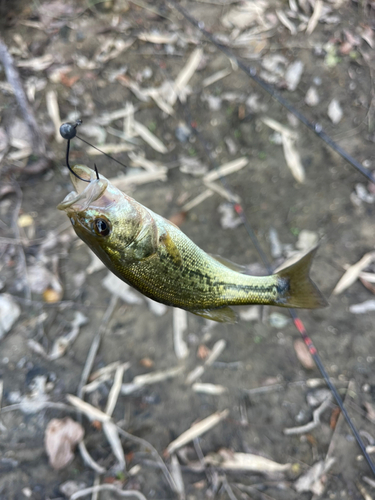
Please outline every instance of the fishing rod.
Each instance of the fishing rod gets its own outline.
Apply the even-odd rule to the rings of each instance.
[[[234,61],[243,72],[245,73],[265,91],[278,101],[284,107],[298,119],[302,123],[313,132],[352,166],[370,181],[375,184],[375,178],[370,170],[364,167],[359,161],[354,158],[331,138],[323,129],[321,124],[312,122],[303,114],[298,110],[273,87],[259,76],[255,67],[251,67],[246,64],[233,53],[229,48],[218,41],[215,36],[204,27],[204,22],[198,20],[179,4],[174,0],[163,0],[183,15],[185,19],[193,25],[212,43],[230,59]]]
[[[231,59],[235,61],[239,68],[243,71],[307,127],[325,142],[328,146],[339,154],[353,167],[374,184],[375,180],[373,174],[327,135],[320,124],[311,122],[277,91],[270,85],[257,75],[257,70],[253,67],[249,67],[235,56],[233,52],[216,40],[215,36],[204,28],[204,23],[196,19],[180,5],[173,0],[164,0],[180,13],[220,50]],[[348,413],[336,388],[330,379],[316,348],[303,323],[294,309],[288,309],[289,313],[309,352],[342,413],[372,473],[375,478],[375,467],[357,430]],[[272,266],[261,246],[259,241],[240,203],[236,202],[225,177],[219,176],[220,180],[230,199],[234,209],[240,218],[253,244],[268,272],[272,274],[273,270]],[[196,126],[192,126],[197,122],[192,119],[186,103],[181,104],[189,116],[188,122],[197,138],[202,145],[212,166],[218,171],[218,166]]]

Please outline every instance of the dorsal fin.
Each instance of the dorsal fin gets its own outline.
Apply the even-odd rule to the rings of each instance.
[[[235,263],[219,255],[213,254],[209,254],[210,256],[221,264],[225,266],[234,271],[238,272],[242,274],[247,274],[247,270],[245,266]]]

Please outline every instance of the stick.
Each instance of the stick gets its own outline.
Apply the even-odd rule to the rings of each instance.
[[[8,50],[6,45],[0,37],[0,60],[4,68],[7,79],[9,83],[12,87],[17,101],[25,121],[31,133],[33,152],[44,156],[46,152],[46,148],[43,136],[41,134],[32,109],[26,97],[18,71],[14,65],[14,61]]]

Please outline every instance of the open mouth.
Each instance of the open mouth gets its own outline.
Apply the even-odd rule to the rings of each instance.
[[[72,173],[70,175],[75,191],[70,192],[65,198],[57,207],[60,210],[66,211],[68,215],[73,212],[81,212],[86,210],[94,202],[101,198],[108,186],[108,182],[107,179],[101,177],[97,179],[96,174],[93,170],[86,166],[82,165],[76,165],[72,167],[73,171],[83,179],[86,179],[91,182],[85,182],[78,178]]]

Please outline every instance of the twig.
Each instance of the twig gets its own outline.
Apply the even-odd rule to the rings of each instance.
[[[97,333],[92,342],[85,364],[84,368],[82,372],[80,381],[77,392],[78,397],[82,399],[83,395],[83,387],[87,382],[89,376],[97,353],[99,348],[102,337],[105,332],[110,318],[116,306],[117,302],[117,296],[112,295],[111,300],[105,313],[103,317],[102,322]]]
[[[46,152],[46,148],[43,136],[41,134],[32,109],[28,101],[22,86],[22,83],[18,71],[15,66],[14,61],[8,50],[6,45],[0,37],[0,60],[4,68],[7,79],[12,87],[19,106],[23,115],[25,121],[29,129],[31,134],[33,151],[36,153],[44,156]]]
[[[28,274],[25,253],[22,245],[17,245],[18,250],[20,263],[20,267],[22,267],[22,274],[24,278],[25,293],[25,297],[27,300],[31,300],[31,291],[28,278]],[[22,192],[17,183],[15,186],[17,197],[18,197],[15,209],[14,210],[11,225],[13,231],[15,235],[15,239],[20,240],[21,238],[18,223],[19,212],[20,212],[22,201]],[[1,52],[1,39],[0,41],[0,54]]]
[[[302,434],[310,431],[317,427],[320,423],[320,415],[330,406],[331,402],[331,395],[326,398],[323,402],[313,413],[313,421],[305,425],[291,428],[284,429],[284,434],[288,435],[297,434]]]
[[[70,500],[75,500],[79,498],[83,497],[95,492],[108,491],[114,492],[121,497],[134,497],[140,500],[147,500],[145,496],[141,493],[135,490],[122,490],[114,485],[108,484],[104,484],[95,486],[83,489],[76,492],[70,496]]]
[[[112,295],[111,300],[105,313],[98,331],[92,342],[81,377],[77,392],[79,398],[83,399],[83,388],[86,384],[92,368],[102,337],[106,330],[110,318],[117,304],[117,296]],[[79,451],[84,462],[96,471],[97,473],[101,474],[105,473],[105,469],[95,462],[93,458],[90,455],[83,440],[81,440],[78,446]],[[79,413],[79,417],[81,420],[81,416]]]
[[[139,437],[133,435],[124,430],[117,425],[117,429],[120,434],[124,437],[131,441],[139,444],[146,449],[149,450],[163,472],[166,479],[171,489],[176,493],[178,493],[178,490],[172,477],[167,467],[155,448],[147,441]]]

